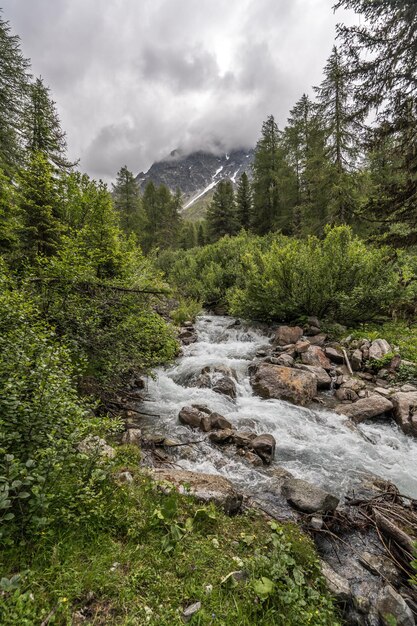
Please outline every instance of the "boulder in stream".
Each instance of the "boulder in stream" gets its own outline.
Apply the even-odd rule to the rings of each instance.
[[[243,496],[235,490],[231,482],[222,476],[193,472],[184,470],[164,469],[154,469],[153,475],[157,481],[165,481],[171,483],[181,493],[188,493],[194,496],[198,500],[205,503],[213,502],[230,515],[237,513],[241,507]]]
[[[186,406],[181,409],[179,416],[179,421],[183,424],[189,426],[193,428],[200,428],[202,419],[206,417],[206,413],[204,413],[196,408],[191,406]]]
[[[318,389],[330,389],[331,385],[331,378],[324,368],[317,366],[301,364],[297,364],[296,368],[303,371],[307,371],[311,373],[316,377],[317,381],[317,385]]]
[[[392,411],[393,407],[393,403],[389,399],[379,395],[373,395],[367,398],[360,399],[351,405],[338,405],[335,410],[339,413],[348,416],[357,423],[359,423],[369,419],[381,416]]]
[[[377,599],[377,610],[382,623],[385,626],[390,626],[395,623],[398,626],[415,626],[415,621],[412,612],[401,595],[396,592],[394,588],[387,584],[380,592]]]
[[[317,394],[317,379],[312,373],[270,364],[260,364],[251,377],[251,383],[254,390],[257,394],[264,398],[274,398],[288,401],[298,405],[307,405]]]
[[[223,376],[213,383],[212,390],[217,393],[227,396],[235,400],[237,394],[235,382],[229,376]]]
[[[394,405],[394,417],[396,421],[405,434],[417,436],[417,391],[410,392],[399,392],[393,395],[391,399]]]
[[[335,496],[327,492],[321,488],[302,479],[290,478],[284,482],[282,489],[282,493],[290,504],[300,511],[307,513],[314,513],[320,511],[325,512],[335,510],[339,503],[339,499]]]
[[[265,434],[255,437],[251,442],[251,446],[255,453],[261,458],[264,463],[269,465],[273,461],[275,454],[276,442],[274,437],[269,434]]]

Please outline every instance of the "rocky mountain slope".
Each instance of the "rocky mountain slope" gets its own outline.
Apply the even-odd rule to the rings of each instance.
[[[218,182],[226,177],[236,184],[244,171],[251,175],[251,167],[254,155],[254,149],[240,149],[227,154],[216,155],[201,151],[196,152],[186,155],[182,154],[180,150],[175,150],[164,160],[154,163],[146,173],[141,172],[136,179],[142,189],[146,186],[147,182],[152,181],[157,185],[164,184],[172,191],[179,189],[183,195],[184,215],[191,219],[197,219],[203,215],[205,207],[212,197],[212,192]]]

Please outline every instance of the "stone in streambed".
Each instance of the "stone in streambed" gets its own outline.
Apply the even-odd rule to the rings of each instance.
[[[214,412],[209,415],[204,416],[200,423],[200,427],[203,432],[209,432],[215,430],[233,429],[232,425],[226,418],[221,415]]]
[[[215,430],[209,433],[209,440],[213,443],[222,445],[227,444],[232,442],[234,433],[232,429],[226,429],[222,430]]]
[[[264,434],[254,438],[251,442],[251,446],[254,451],[262,460],[266,464],[270,464],[274,458],[275,454],[276,443],[275,439],[272,435],[268,434]]]
[[[338,349],[334,347],[326,347],[324,351],[326,356],[334,363],[343,365],[344,363],[344,356],[340,348]]]
[[[251,384],[255,392],[263,398],[272,398],[284,400],[300,405],[307,405],[317,394],[317,379],[312,373],[280,366],[267,364],[260,364],[252,374],[251,379]]]
[[[363,422],[363,421],[383,415],[392,411],[393,407],[393,403],[388,399],[380,395],[374,395],[367,398],[360,399],[351,405],[347,405],[337,406],[335,410],[336,412],[347,416],[357,423]]]
[[[378,595],[376,606],[381,621],[384,626],[390,626],[394,623],[398,626],[415,626],[415,621],[412,612],[401,595],[396,592],[394,588],[387,584],[380,592]]]
[[[307,351],[301,354],[301,359],[303,364],[308,365],[324,368],[326,370],[330,370],[332,366],[330,361],[323,351],[321,347],[312,345]]]
[[[405,434],[417,437],[417,391],[413,391],[411,392],[398,392],[391,397],[394,407],[394,416],[395,420]]]
[[[292,478],[285,481],[282,487],[282,493],[290,504],[300,511],[307,513],[314,513],[320,511],[326,512],[336,509],[339,499],[321,488],[301,479]]]
[[[200,428],[202,419],[206,417],[206,414],[191,406],[187,406],[182,408],[179,414],[179,421],[183,424],[189,426],[193,428]]]
[[[311,373],[316,377],[317,381],[317,385],[318,389],[330,389],[331,385],[331,379],[329,375],[324,368],[317,366],[301,364],[297,364],[296,368],[303,371],[307,371]]]
[[[237,394],[235,382],[229,377],[223,376],[214,383],[212,387],[213,391],[220,394],[225,395],[235,400]]]

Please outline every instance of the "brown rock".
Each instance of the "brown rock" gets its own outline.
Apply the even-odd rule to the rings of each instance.
[[[326,370],[330,370],[332,366],[330,360],[326,356],[323,350],[318,346],[311,345],[308,350],[301,355],[301,360],[305,365],[309,365],[321,367]]]
[[[311,373],[316,376],[318,389],[329,389],[331,386],[331,379],[329,375],[324,368],[317,366],[300,364],[296,364],[296,368],[303,371],[307,371]]]
[[[324,346],[327,339],[327,335],[319,332],[319,333],[313,336],[310,336],[309,340],[311,345],[315,345],[320,347]]]
[[[217,413],[211,413],[210,415],[206,415],[201,421],[200,428],[205,432],[216,430],[233,429],[232,424],[224,417]]]
[[[297,354],[301,354],[307,351],[311,345],[309,341],[305,340],[299,340],[295,345],[295,351]]]
[[[251,377],[251,384],[256,393],[262,397],[267,398],[275,398],[289,401],[295,404],[304,405],[308,404],[317,394],[317,381],[315,376],[311,373],[275,365],[261,364],[256,371]]]
[[[218,506],[224,509],[227,514],[233,514],[240,510],[242,502],[242,495],[237,492],[230,481],[221,476],[194,472],[182,470],[176,470],[154,469],[153,474],[157,481],[166,481],[174,485],[180,493],[189,493],[195,496],[198,500],[206,503],[212,501]]]
[[[244,431],[236,432],[235,430],[233,437],[234,442],[237,447],[242,448],[250,447],[251,445],[252,440],[255,439],[256,435],[255,434],[248,431]]]
[[[292,367],[294,364],[294,358],[289,354],[285,353],[278,356],[280,357],[274,358],[272,356],[270,361],[272,364],[279,365],[286,367]]]
[[[360,399],[358,395],[353,389],[342,387],[336,391],[335,395],[336,399],[342,402],[348,401],[353,402],[355,402]]]
[[[234,381],[230,377],[224,376],[217,380],[214,384],[212,388],[214,392],[224,395],[228,396],[233,399],[237,398],[236,397],[236,386]]]
[[[378,395],[374,395],[367,398],[361,399],[351,405],[344,405],[336,407],[336,412],[343,414],[349,417],[357,423],[388,413],[393,410],[393,403],[385,397]]]
[[[269,464],[274,459],[276,444],[275,438],[269,434],[265,434],[258,436],[251,441],[251,446],[256,454],[261,458],[264,463]]]
[[[128,428],[123,434],[122,439],[122,443],[125,444],[136,445],[140,446],[141,445],[142,435],[141,430],[136,428]]]
[[[193,407],[186,406],[182,408],[179,414],[179,421],[183,424],[189,426],[193,428],[199,428],[201,425],[202,419],[206,417],[206,414]]]
[[[354,350],[350,357],[351,366],[354,371],[358,371],[361,369],[363,361],[363,354],[361,350],[359,349],[355,349],[357,350]]]
[[[294,344],[301,339],[303,333],[303,329],[297,326],[293,327],[287,326],[280,326],[277,330],[275,336],[274,343],[283,346],[290,344]]]
[[[209,434],[209,438],[213,443],[220,444],[224,444],[231,443],[234,435],[233,430],[229,429],[225,429],[223,430],[219,430],[213,431]]]

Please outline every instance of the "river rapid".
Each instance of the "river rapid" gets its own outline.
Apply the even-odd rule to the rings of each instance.
[[[184,348],[183,355],[171,366],[158,369],[155,378],[149,380],[143,411],[159,416],[146,418],[143,424],[144,433],[159,433],[182,442],[197,441],[201,443],[175,449],[173,461],[177,467],[194,471],[223,475],[245,491],[255,494],[268,487],[273,478],[274,463],[270,468],[255,468],[235,454],[226,453],[208,441],[207,435],[179,424],[178,413],[182,407],[196,403],[205,405],[224,416],[238,429],[272,434],[276,440],[275,464],[289,470],[295,477],[306,479],[341,497],[367,474],[371,473],[393,482],[404,495],[417,498],[417,440],[403,434],[392,420],[379,420],[361,424],[354,428],[345,417],[320,408],[306,409],[278,400],[265,400],[253,394],[247,369],[258,351],[269,345],[269,339],[261,330],[243,325],[235,325],[233,318],[202,314],[195,323],[199,341]],[[203,389],[191,386],[205,366],[227,366],[237,373],[237,399],[233,400],[209,389]]]

